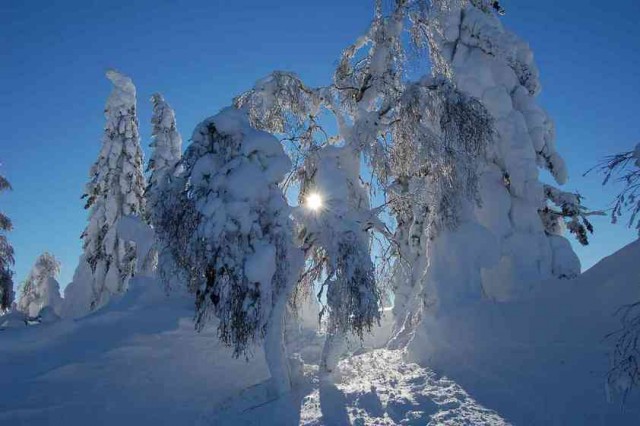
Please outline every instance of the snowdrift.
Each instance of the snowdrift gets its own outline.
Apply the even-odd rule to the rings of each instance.
[[[158,284],[151,280],[133,279],[126,295],[100,311],[78,320],[63,320],[55,323],[0,331],[0,387],[3,391],[0,401],[0,425],[147,425],[192,425],[204,411],[245,388],[267,379],[269,375],[260,352],[250,362],[232,358],[231,351],[219,344],[213,328],[198,333],[193,330],[193,298],[177,295],[166,297]]]
[[[403,360],[399,351],[354,349],[357,353],[341,362],[335,385],[320,382],[312,356],[321,349],[321,339],[313,338],[313,312],[306,313],[305,328],[295,344],[309,364],[301,366],[294,393],[276,401],[266,392],[269,373],[259,348],[251,360],[237,359],[215,339],[215,323],[201,333],[193,331],[193,297],[177,293],[167,296],[151,278],[134,278],[127,293],[104,308],[84,318],[26,327],[16,323],[0,332],[0,386],[3,390],[0,406],[0,425],[189,425],[239,425],[410,424],[623,425],[640,425],[639,393],[632,394],[623,412],[618,401],[607,402],[605,388],[609,352],[613,343],[603,338],[619,325],[613,314],[618,306],[640,297],[640,241],[607,258],[577,279],[544,282],[528,300],[505,303],[467,303],[438,317],[427,317]],[[379,347],[391,323],[387,315],[384,327],[363,345],[369,348]]]
[[[574,280],[550,280],[539,285],[529,297],[521,301],[500,303],[487,301],[461,304],[438,315],[426,317],[408,349],[408,359],[430,367],[456,381],[481,403],[495,410],[514,424],[533,425],[640,425],[640,392],[632,393],[622,411],[619,399],[607,402],[606,375],[609,368],[609,358],[614,342],[604,337],[621,326],[614,314],[620,306],[640,299],[640,241],[636,241],[603,260]]]

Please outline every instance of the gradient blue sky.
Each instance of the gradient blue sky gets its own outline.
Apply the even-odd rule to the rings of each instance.
[[[233,96],[250,87],[254,81],[275,69],[294,70],[313,86],[328,82],[341,50],[365,29],[372,15],[372,3],[366,0],[280,1],[235,0],[145,1],[47,1],[3,0],[0,4],[0,114],[3,130],[0,140],[1,172],[13,183],[14,191],[0,196],[0,208],[14,220],[15,229],[9,237],[16,250],[16,283],[21,283],[38,254],[48,249],[62,261],[61,285],[70,281],[82,248],[79,238],[87,219],[80,196],[91,165],[98,154],[103,125],[103,107],[110,88],[103,72],[113,66],[132,76],[138,88],[138,106],[143,148],[148,152],[151,108],[147,98],[155,91],[161,91],[176,110],[179,128],[186,142],[196,124],[229,103]],[[640,139],[640,46],[640,1],[539,0],[535,1],[502,0],[507,12],[503,22],[532,45],[541,73],[543,88],[541,103],[557,122],[559,149],[568,164],[571,180],[565,188],[582,192],[591,208],[607,208],[615,187],[601,188],[599,176],[582,177],[582,173],[607,154],[632,148]],[[636,238],[633,231],[597,218],[591,246],[576,248],[585,268]]]

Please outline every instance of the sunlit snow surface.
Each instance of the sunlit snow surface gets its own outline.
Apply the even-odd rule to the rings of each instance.
[[[320,426],[327,425],[417,425],[504,425],[509,424],[496,413],[479,404],[454,382],[416,364],[403,362],[401,351],[395,351],[380,349],[343,360],[339,366],[339,374],[334,385],[331,381],[319,380],[317,368],[306,366],[305,375],[297,391],[287,398],[279,400],[270,399],[264,386],[256,386],[239,397],[232,398],[212,412],[211,417],[202,419],[201,425],[257,425],[264,424]]]

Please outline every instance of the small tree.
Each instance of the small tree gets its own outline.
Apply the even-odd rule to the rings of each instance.
[[[182,218],[177,217],[176,211],[185,207],[178,204],[181,200],[173,190],[179,178],[179,163],[182,153],[182,139],[177,130],[174,110],[170,106],[160,94],[155,94],[150,98],[153,105],[152,126],[152,153],[146,170],[151,173],[145,194],[147,199],[146,211],[148,219],[154,228],[156,235],[158,259],[158,274],[169,289],[171,282],[177,278],[175,274],[177,270],[174,259],[174,254],[179,257],[179,253],[171,253],[172,244],[166,242],[174,238],[174,243],[181,238],[180,234],[183,229]]]
[[[14,251],[5,234],[12,230],[13,226],[11,220],[7,216],[0,212],[0,313],[7,311],[11,306],[14,298],[13,285],[13,273],[11,268],[14,263]],[[11,190],[11,185],[4,176],[0,175],[0,193],[6,190]]]
[[[106,103],[105,112],[106,122],[100,155],[90,170],[90,180],[87,185],[83,196],[86,200],[85,208],[90,210],[89,222],[82,235],[84,253],[77,272],[85,269],[84,262],[89,267],[91,276],[87,277],[84,272],[76,275],[81,281],[74,280],[65,291],[66,303],[81,304],[72,308],[76,315],[105,305],[112,295],[122,293],[127,289],[128,281],[134,273],[136,264],[134,243],[120,239],[117,234],[117,223],[122,216],[143,216],[145,201],[143,196],[145,185],[142,170],[142,151],[139,143],[138,124],[136,112],[136,90],[130,78],[114,70],[106,72],[107,77],[113,84],[113,89]]]
[[[187,198],[194,201],[196,231],[190,236],[187,247],[190,279],[196,289],[196,327],[200,331],[213,316],[218,318],[218,337],[226,344],[232,347],[235,356],[247,355],[251,344],[264,340],[265,355],[278,393],[286,392],[290,386],[289,368],[284,345],[284,317],[286,305],[301,264],[299,253],[292,245],[293,239],[289,208],[278,185],[291,166],[278,141],[267,133],[252,128],[245,113],[228,107],[217,115],[202,122],[194,131],[191,144],[186,150],[183,163]]]
[[[20,298],[17,306],[18,310],[31,317],[37,317],[40,312],[43,308],[48,306],[52,308],[55,313],[59,315],[62,302],[59,284],[55,278],[60,273],[60,262],[51,254],[46,252],[39,256],[22,286]]]

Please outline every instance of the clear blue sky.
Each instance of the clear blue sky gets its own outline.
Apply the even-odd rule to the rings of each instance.
[[[179,128],[186,142],[196,124],[229,103],[233,96],[250,87],[254,81],[275,69],[294,70],[313,86],[328,82],[341,50],[365,29],[372,15],[372,3],[366,0],[284,1],[235,0],[145,1],[45,1],[3,0],[0,4],[0,114],[3,129],[0,145],[1,172],[13,183],[14,191],[0,196],[0,208],[14,220],[15,229],[9,237],[16,250],[16,283],[21,282],[38,254],[48,249],[63,261],[61,285],[69,283],[82,249],[79,238],[87,219],[80,196],[91,165],[99,151],[103,125],[103,106],[111,87],[103,72],[113,66],[132,76],[137,86],[142,143],[148,153],[151,108],[147,98],[155,91],[161,91],[176,110]],[[637,24],[640,2],[635,0],[608,1],[561,0],[506,1],[504,23],[532,45],[541,72],[543,87],[541,102],[557,122],[559,148],[571,170],[567,189],[580,191],[591,208],[607,208],[615,188],[601,188],[599,176],[583,178],[582,173],[607,154],[632,148],[640,139],[640,28]],[[596,232],[589,247],[577,249],[585,268],[634,239],[636,235],[622,225],[611,226],[605,218],[594,220]]]

